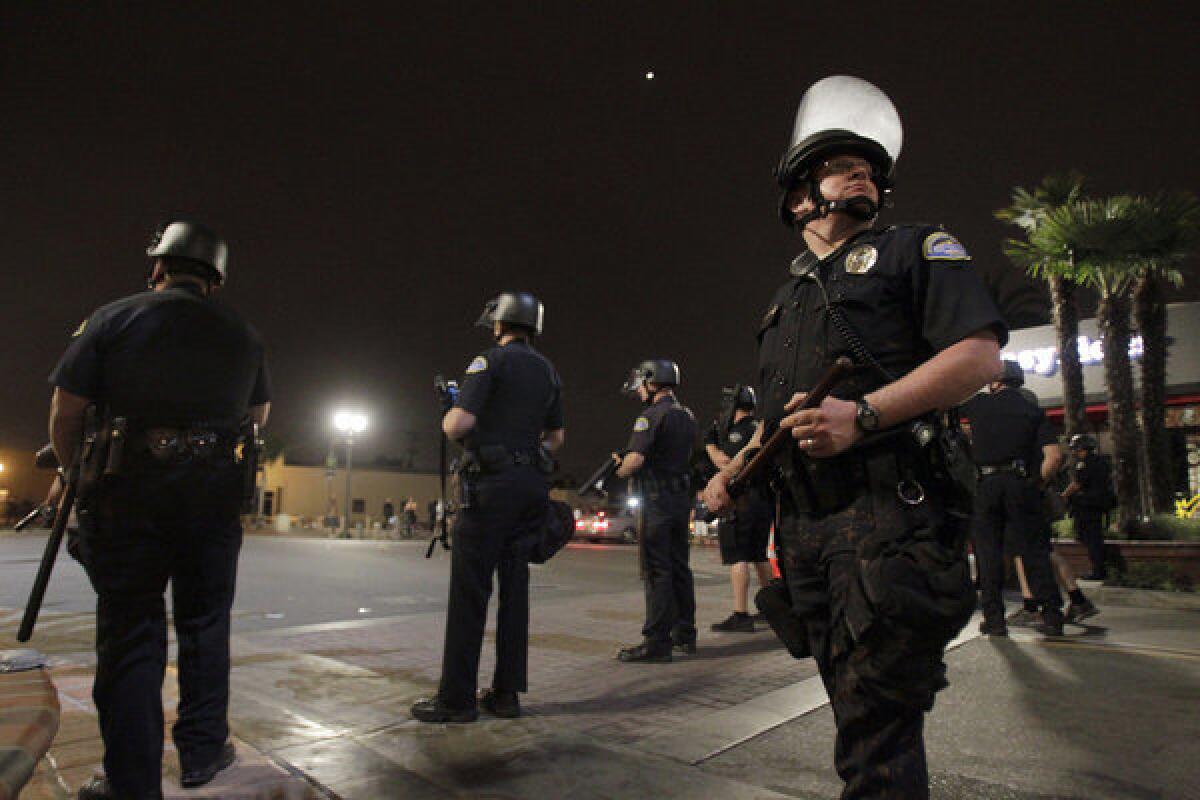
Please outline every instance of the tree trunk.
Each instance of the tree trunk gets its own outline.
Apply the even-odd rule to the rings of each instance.
[[[1159,513],[1169,513],[1173,510],[1172,463],[1170,440],[1165,421],[1167,338],[1167,319],[1161,279],[1154,270],[1147,270],[1136,283],[1133,295],[1133,310],[1138,330],[1142,337],[1144,349],[1141,361],[1141,398],[1143,458],[1148,477],[1152,510]]]
[[[1088,430],[1083,383],[1083,373],[1078,349],[1079,317],[1076,295],[1076,284],[1062,276],[1050,276],[1048,280],[1052,301],[1052,317],[1056,330],[1062,383],[1065,433],[1068,437]]]
[[[1116,481],[1116,492],[1119,504],[1119,526],[1122,531],[1127,531],[1137,523],[1141,516],[1141,496],[1138,478],[1138,461],[1139,441],[1134,404],[1134,392],[1129,351],[1131,332],[1130,300],[1125,293],[1105,291],[1098,309],[1098,321],[1103,340],[1104,366],[1107,389],[1109,423],[1113,442],[1113,470]]]

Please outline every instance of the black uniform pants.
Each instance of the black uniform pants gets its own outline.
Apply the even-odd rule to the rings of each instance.
[[[689,564],[689,518],[691,503],[687,491],[648,494],[643,500],[640,544],[646,603],[646,617],[642,632],[645,640],[669,647],[671,642],[693,642],[696,637],[694,580]]]
[[[453,531],[450,587],[442,671],[438,695],[442,704],[455,709],[474,708],[481,650],[494,572],[499,578],[495,672],[492,685],[496,690],[526,692],[529,609],[529,550],[546,516],[547,493],[544,476],[531,466],[516,466],[501,473],[482,476],[473,492],[471,507],[460,512]]]
[[[160,797],[164,718],[161,691],[167,660],[167,637],[164,593],[169,581],[178,649],[179,706],[173,736],[184,772],[213,763],[228,737],[230,613],[234,597],[238,554],[242,540],[239,513],[241,478],[239,470],[191,467],[126,476],[120,484],[105,489],[96,500],[93,522],[85,524],[76,550],[97,593],[96,647],[98,660],[93,694],[105,747],[104,770],[117,796],[139,799]]]
[[[1004,621],[1003,587],[1005,574],[1004,556],[1006,544],[1011,555],[1021,557],[1027,581],[1035,601],[1044,613],[1061,614],[1062,600],[1050,560],[1050,546],[1048,526],[1037,486],[1030,480],[1011,473],[1000,473],[983,477],[977,488],[972,533],[982,597],[982,609],[986,619],[993,622]]]
[[[1103,521],[1103,512],[1090,509],[1072,509],[1072,515],[1073,527],[1076,539],[1085,545],[1088,554],[1093,576],[1104,576],[1106,572],[1105,561],[1105,551]]]
[[[924,710],[931,706],[933,692],[945,685],[941,649],[923,649],[885,624],[874,625],[872,635],[855,638],[850,620],[863,608],[859,569],[862,548],[875,533],[895,536],[912,527],[893,491],[887,496],[862,495],[841,512],[817,518],[785,508],[775,540],[782,551],[783,571],[796,612],[802,617],[834,714],[836,727],[835,768],[845,783],[842,800],[920,800],[929,796],[928,776],[923,735]]]

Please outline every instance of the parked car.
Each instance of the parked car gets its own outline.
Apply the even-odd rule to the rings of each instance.
[[[575,531],[574,540],[614,540],[630,543],[637,542],[636,520],[633,508],[625,506],[604,506],[593,508],[576,510]]]

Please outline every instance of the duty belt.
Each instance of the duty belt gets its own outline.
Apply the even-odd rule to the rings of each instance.
[[[641,490],[646,493],[686,493],[690,487],[690,481],[687,475],[659,476],[650,474],[640,477]]]
[[[131,436],[128,454],[130,462],[168,466],[175,465],[232,462],[235,458],[235,449],[239,441],[239,435],[235,432],[205,428],[181,428],[153,427],[145,429],[140,435]]]
[[[1021,477],[1025,477],[1027,473],[1026,463],[1022,460],[1017,459],[1010,462],[988,465],[980,465],[980,472],[981,476],[987,476],[999,474],[1015,474]]]

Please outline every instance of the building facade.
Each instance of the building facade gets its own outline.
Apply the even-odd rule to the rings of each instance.
[[[1191,497],[1200,492],[1200,303],[1168,304],[1167,410],[1166,419],[1171,441],[1174,483],[1177,492]],[[1052,324],[1012,331],[1002,357],[1018,361],[1025,371],[1026,387],[1034,393],[1050,418],[1061,426],[1063,414],[1063,391],[1055,331]],[[1103,347],[1096,319],[1081,320],[1078,343],[1083,366],[1084,388],[1088,419],[1095,428],[1106,452],[1111,452],[1107,438],[1107,411]],[[1141,337],[1135,336],[1130,346],[1135,386],[1140,384]]]

